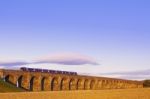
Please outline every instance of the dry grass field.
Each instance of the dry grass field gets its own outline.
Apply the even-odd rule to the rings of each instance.
[[[52,92],[27,92],[11,93],[0,93],[0,99],[150,99],[150,89],[148,88],[143,89],[145,88],[141,89],[126,89],[110,90],[101,90],[97,91],[99,90],[91,91],[64,91],[58,92],[60,91]]]

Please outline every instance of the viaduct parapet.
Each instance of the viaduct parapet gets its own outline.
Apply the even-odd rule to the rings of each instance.
[[[55,74],[54,74],[38,72],[30,72],[18,70],[10,70],[0,69],[0,77],[5,80],[3,81],[9,82],[15,85],[15,86],[23,88],[30,91],[51,91],[76,90],[93,90],[110,89],[119,89],[136,88],[141,88],[143,87],[143,83],[139,81],[135,81],[118,79],[113,78],[99,77],[88,76],[76,75]]]

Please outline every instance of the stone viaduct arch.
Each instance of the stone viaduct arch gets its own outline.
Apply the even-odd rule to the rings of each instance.
[[[5,79],[3,80],[10,83],[18,87],[20,87],[30,91],[55,91],[72,90],[93,90],[110,89],[116,89],[133,88],[142,88],[143,86],[142,82],[136,81],[126,80],[110,78],[100,77],[85,76],[77,75],[73,75],[55,74],[46,73],[38,72],[25,72],[17,70],[0,70],[0,78],[1,78]]]
[[[90,88],[90,80],[89,79],[85,79],[84,84],[84,90],[89,90]]]
[[[72,77],[69,81],[69,90],[77,90],[77,84],[76,86],[77,80],[73,78]]]

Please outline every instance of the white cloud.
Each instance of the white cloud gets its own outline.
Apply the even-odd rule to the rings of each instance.
[[[121,78],[124,79],[137,80],[141,80],[150,79],[150,69],[146,69],[148,70],[133,71],[127,72],[120,72],[106,73],[101,73],[96,75],[99,75],[109,77]]]
[[[94,59],[88,56],[83,55],[74,53],[62,53],[58,54],[55,54],[42,57],[41,57],[38,59],[37,60],[35,63],[52,63],[56,64],[71,65],[86,65],[84,64],[98,65],[98,62]]]
[[[87,64],[94,65],[98,65],[98,62],[94,59],[88,56],[83,55],[79,54],[71,53],[61,53],[59,54],[55,54],[42,57],[40,57],[37,59],[32,59],[35,61],[26,62],[28,61],[17,61],[19,60],[15,61],[4,61],[6,62],[2,61],[0,62],[0,66],[17,66],[21,65],[36,64],[48,63],[53,64],[68,65],[83,65]]]

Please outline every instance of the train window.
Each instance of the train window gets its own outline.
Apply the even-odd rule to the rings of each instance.
[[[62,72],[61,71],[57,71],[58,74],[62,74]]]
[[[63,71],[63,74],[66,74],[66,71]]]
[[[26,69],[27,68],[24,67],[20,68],[21,70],[26,71]]]
[[[34,72],[42,72],[56,74],[64,74],[73,75],[77,75],[77,72],[73,72],[63,71],[59,71],[53,70],[43,69],[31,68],[21,67],[20,70]]]
[[[35,70],[32,68],[28,68],[29,71],[33,72]]]
[[[48,70],[49,73],[51,73],[51,70]]]
[[[55,73],[55,71],[51,70],[51,73]]]
[[[37,69],[37,72],[42,72],[42,70],[41,69]]]
[[[54,74],[57,74],[57,71],[54,71]]]
[[[62,70],[61,72],[60,70],[60,74],[63,74]]]
[[[66,74],[64,70],[62,73],[65,74]]]
[[[37,69],[34,69],[35,72],[37,72]]]
[[[43,69],[43,72],[47,73],[48,71],[49,70]]]
[[[67,74],[68,74],[67,70],[66,73]]]

